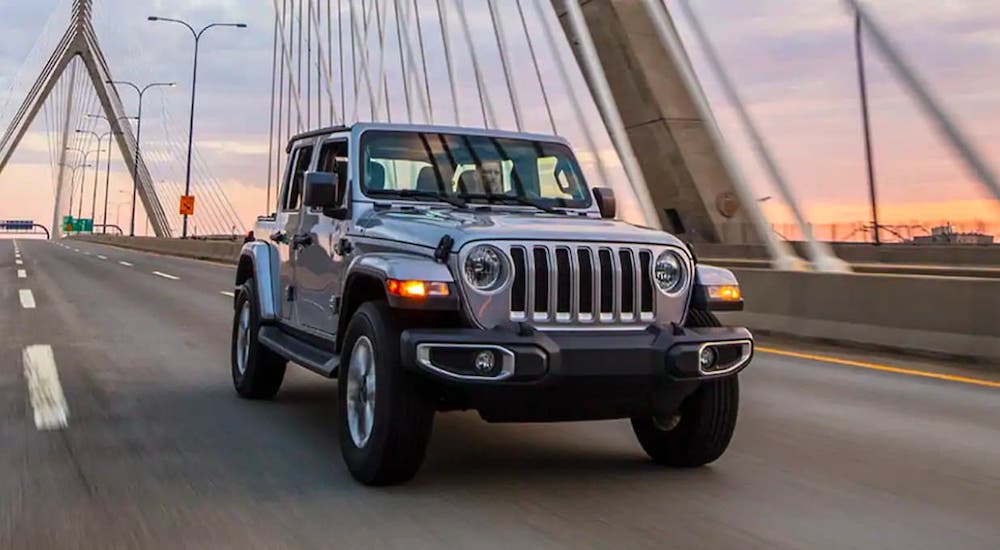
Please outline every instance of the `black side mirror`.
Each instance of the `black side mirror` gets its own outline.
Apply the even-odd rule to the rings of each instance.
[[[609,188],[593,188],[593,194],[602,217],[606,219],[614,219],[617,214],[617,208],[615,195],[613,190]]]
[[[304,196],[304,203],[307,208],[332,208],[338,206],[340,197],[338,195],[337,174],[328,172],[307,172],[305,175],[304,185],[305,189]]]

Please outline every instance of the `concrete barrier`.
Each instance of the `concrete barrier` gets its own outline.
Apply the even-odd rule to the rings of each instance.
[[[956,266],[1000,266],[1000,245],[933,245],[887,244],[878,246],[862,243],[834,243],[830,245],[838,257],[852,264],[873,264],[877,263],[915,265]],[[767,251],[760,245],[696,244],[695,249],[700,257],[748,260],[768,260]],[[790,243],[800,256],[805,257],[804,245],[800,242]]]
[[[758,332],[821,340],[850,345],[873,346],[903,352],[967,358],[1000,365],[1000,279],[887,274],[822,274],[806,272],[786,272],[752,268],[734,268],[745,294],[746,308],[744,312],[720,314],[724,322],[746,326]],[[118,237],[97,235],[72,238],[155,253],[236,264],[243,242]]]
[[[762,269],[735,269],[745,295],[746,308],[744,312],[723,314],[724,322],[745,325],[756,331],[831,341],[836,343],[875,346],[899,351],[967,358],[989,363],[1000,363],[1000,280],[976,278],[865,274],[825,274],[777,271]]]
[[[82,235],[69,238],[125,248],[167,255],[234,264],[238,262],[242,241],[214,241],[191,239],[184,240],[178,239],[163,239],[151,237],[125,237],[106,235]]]

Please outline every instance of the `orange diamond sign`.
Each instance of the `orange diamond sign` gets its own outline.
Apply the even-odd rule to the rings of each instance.
[[[195,209],[195,196],[191,195],[185,195],[180,198],[179,214],[189,216],[194,215]]]

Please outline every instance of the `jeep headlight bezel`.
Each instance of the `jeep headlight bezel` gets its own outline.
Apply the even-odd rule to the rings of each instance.
[[[657,258],[652,267],[652,277],[655,285],[660,292],[669,296],[675,296],[682,292],[687,286],[689,277],[688,273],[687,262],[683,256],[674,250],[668,250],[661,253]]]
[[[505,287],[511,278],[511,269],[506,254],[496,246],[485,244],[481,244],[474,247],[466,256],[462,266],[462,273],[466,284],[473,290],[480,293],[490,293],[495,292]]]

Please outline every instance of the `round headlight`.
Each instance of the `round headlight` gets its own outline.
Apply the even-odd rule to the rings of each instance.
[[[685,286],[685,264],[682,258],[675,252],[668,251],[661,254],[656,261],[654,268],[654,279],[658,288],[665,293],[671,294],[679,291]]]
[[[485,245],[479,245],[467,256],[463,269],[466,281],[475,289],[481,291],[490,291],[501,287],[506,281],[506,264],[501,251],[493,246]]]

